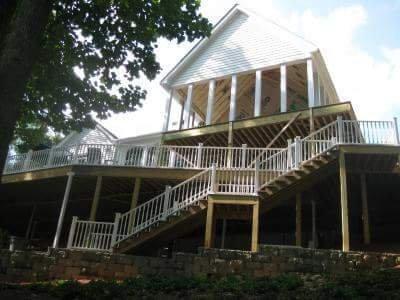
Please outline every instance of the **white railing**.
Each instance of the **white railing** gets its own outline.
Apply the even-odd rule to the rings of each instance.
[[[156,165],[160,166],[160,161],[171,161],[171,153],[175,153],[173,158],[183,160],[183,165],[190,166],[195,165],[199,168],[212,165],[189,179],[172,188],[167,186],[165,192],[121,215],[117,214],[114,223],[79,221],[73,221],[68,244],[70,248],[79,248],[103,250],[110,250],[118,243],[176,214],[201,200],[206,199],[209,193],[230,194],[256,194],[263,187],[288,172],[299,168],[301,164],[318,156],[339,144],[388,144],[399,145],[399,137],[396,120],[392,121],[345,121],[339,119],[325,126],[302,139],[296,137],[293,141],[289,139],[287,148],[279,149],[258,149],[250,152],[246,147],[239,148],[199,147],[195,153],[192,147],[178,147],[162,146],[154,149],[158,151],[156,156],[151,152],[150,156],[157,157]],[[145,155],[146,160],[154,164],[154,159],[150,161]],[[164,157],[163,151],[169,154]],[[176,167],[176,159],[173,166]],[[245,167],[241,168],[243,162]]]
[[[210,168],[214,162],[220,168],[250,168],[254,167],[255,158],[268,156],[272,153],[280,151],[280,148],[267,149],[269,148],[248,148],[245,144],[241,147],[205,147],[200,144],[197,146],[169,146],[165,145],[149,146],[125,145],[81,144],[65,147],[56,147],[51,149],[36,151],[30,151],[27,153],[8,156],[4,170],[4,174],[11,174],[21,172],[71,165],[131,166],[136,167],[171,168],[200,169]]]

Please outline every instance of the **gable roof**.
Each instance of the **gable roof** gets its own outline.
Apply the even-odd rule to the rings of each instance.
[[[248,71],[275,66],[282,63],[304,59],[310,57],[312,52],[317,50],[316,46],[272,21],[263,17],[236,4],[222,17],[214,27],[210,36],[199,41],[177,64],[161,81],[161,85],[167,88],[171,86],[177,86],[208,79],[222,77]]]

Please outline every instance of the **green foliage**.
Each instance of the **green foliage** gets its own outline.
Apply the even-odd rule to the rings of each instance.
[[[133,111],[146,96],[146,92],[135,83],[135,79],[144,76],[151,80],[159,73],[161,68],[154,53],[159,38],[175,40],[179,43],[187,40],[191,41],[209,35],[212,25],[199,12],[200,0],[62,0],[53,2],[52,11],[43,39],[39,58],[34,67],[25,92],[19,125],[20,130],[16,132],[17,138],[24,140],[26,135],[18,135],[32,124],[45,124],[57,132],[82,129],[84,127],[93,127],[93,115],[101,119],[109,118],[111,111],[115,113]],[[76,73],[77,68],[82,76],[78,77]],[[34,135],[40,135],[40,131]]]

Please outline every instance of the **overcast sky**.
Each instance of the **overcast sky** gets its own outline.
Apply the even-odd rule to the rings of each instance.
[[[281,0],[277,1],[261,0],[246,0],[242,1],[226,0],[202,0],[201,12],[214,24],[236,3],[240,3],[245,7],[269,18],[295,32],[317,45],[321,49],[341,101],[352,101],[356,113],[359,119],[390,119],[394,116],[400,116],[400,0],[371,1],[307,0]],[[161,40],[157,52],[158,59],[163,69],[160,75],[153,81],[140,80],[139,84],[148,91],[148,95],[142,106],[136,112],[116,115],[101,123],[121,138],[161,131],[165,103],[167,96],[159,84],[161,79],[194,44],[184,43],[179,45],[175,43]],[[173,106],[173,120],[177,119],[177,106]]]

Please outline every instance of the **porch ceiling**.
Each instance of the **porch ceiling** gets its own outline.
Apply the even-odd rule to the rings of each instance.
[[[310,108],[305,110],[283,113],[273,115],[234,121],[233,124],[233,145],[239,148],[242,144],[246,144],[250,147],[265,147],[296,114],[301,113],[297,120],[277,139],[273,146],[278,147],[287,146],[287,139],[292,139],[297,136],[303,137],[308,135],[310,131]],[[206,146],[227,146],[228,138],[229,122],[178,131],[167,132],[163,136],[163,143],[171,145],[196,145],[201,142]],[[336,120],[337,116],[341,116],[345,119],[355,119],[355,115],[350,102],[341,103],[317,107],[312,109],[315,130],[316,130]]]

